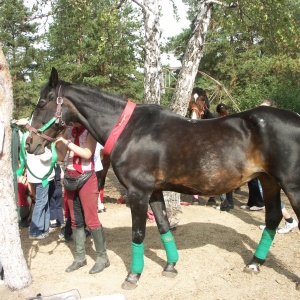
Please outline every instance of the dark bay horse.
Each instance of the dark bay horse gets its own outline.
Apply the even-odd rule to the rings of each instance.
[[[59,80],[57,71],[53,68],[48,83],[42,88],[39,101],[34,111],[31,126],[27,129],[32,132],[26,143],[28,153],[42,154],[46,146],[55,138],[59,131],[63,130],[63,125],[72,122],[80,122],[90,131],[94,138],[107,148],[115,129],[123,126],[123,130],[111,146],[110,159],[114,171],[121,184],[127,189],[132,218],[132,261],[130,271],[122,286],[125,289],[132,289],[136,287],[144,266],[144,243],[148,203],[150,203],[167,257],[167,263],[162,275],[172,277],[178,274],[174,266],[178,260],[178,254],[175,242],[169,227],[163,195],[163,191],[173,191],[186,194],[217,195],[231,191],[258,176],[262,185],[265,203],[266,227],[262,234],[262,238],[252,259],[246,267],[244,271],[259,273],[259,265],[264,263],[278,226],[282,218],[280,195],[281,188],[285,192],[299,220],[300,216],[300,116],[295,113],[271,107],[260,107],[247,111],[221,118],[197,121],[182,117],[159,105],[137,105],[129,111],[123,100],[113,95],[99,91],[97,88],[72,84]],[[51,118],[56,121],[49,125]]]

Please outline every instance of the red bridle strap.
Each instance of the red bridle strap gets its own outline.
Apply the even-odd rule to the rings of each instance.
[[[40,132],[35,128],[30,125],[31,124],[26,124],[25,127],[29,132],[32,132],[41,137],[51,142],[52,142],[56,139],[51,137],[50,137],[41,132]]]

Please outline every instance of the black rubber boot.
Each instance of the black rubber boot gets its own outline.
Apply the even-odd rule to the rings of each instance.
[[[68,272],[72,272],[87,264],[85,256],[85,245],[86,237],[84,228],[83,227],[81,228],[73,228],[73,232],[72,237],[73,237],[75,253],[74,256],[74,260],[72,264],[64,271]]]
[[[214,196],[213,196],[209,197],[209,198],[206,205],[209,206],[213,206],[217,204]]]
[[[223,200],[220,206],[220,210],[223,211],[231,211],[229,210],[234,208],[232,193],[233,192],[228,192],[230,193],[226,193],[226,199]]]
[[[22,227],[29,227],[30,225],[29,214],[30,216],[30,206],[22,206],[19,208],[20,218],[21,218],[20,225]]]
[[[232,190],[231,192],[226,193],[226,195],[227,201],[231,209],[235,208],[234,207],[233,194]]]
[[[111,264],[110,263],[108,259],[106,249],[106,245],[104,231],[102,226],[99,227],[91,231],[95,246],[96,250],[97,256],[96,262],[92,268],[88,273],[93,274],[101,272],[107,267]]]

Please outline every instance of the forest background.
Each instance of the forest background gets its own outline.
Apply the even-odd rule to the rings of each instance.
[[[144,95],[144,51],[145,39],[143,31],[143,18],[140,10],[133,1],[97,0],[82,0],[30,1],[30,5],[21,0],[0,0],[0,41],[12,75],[14,94],[14,118],[29,116],[37,101],[40,88],[47,80],[52,66],[58,69],[60,77],[67,81],[99,86],[100,89],[120,95],[142,104]],[[264,1],[251,0],[247,1],[223,1],[226,5],[214,5],[205,43],[203,55],[194,85],[207,89],[214,105],[221,101],[229,105],[232,113],[238,109],[221,87],[226,87],[240,110],[244,110],[256,107],[263,98],[273,98],[281,108],[300,112],[300,36],[299,32],[300,14],[300,0],[272,0]],[[197,0],[178,1],[172,1],[174,10],[169,12],[170,16],[178,13],[178,3],[184,2],[188,7],[188,16],[191,26],[161,45],[161,53],[171,53],[180,60],[182,59],[190,36],[197,7]],[[164,65],[164,88],[161,99],[161,104],[169,107],[179,71]],[[204,73],[218,81],[218,85]],[[48,8],[45,14],[45,4]]]

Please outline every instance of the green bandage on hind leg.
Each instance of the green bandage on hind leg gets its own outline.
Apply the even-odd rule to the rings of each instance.
[[[176,263],[178,260],[178,253],[177,248],[175,243],[174,238],[171,232],[169,230],[167,233],[159,235],[161,236],[161,240],[163,244],[166,251],[167,257],[167,262],[170,263]]]
[[[144,243],[138,244],[136,244],[132,242],[132,255],[131,272],[134,273],[141,274],[143,270],[144,266]]]
[[[260,259],[265,260],[276,233],[276,230],[272,230],[265,228],[262,234],[262,237],[258,246],[255,252],[254,256]]]

